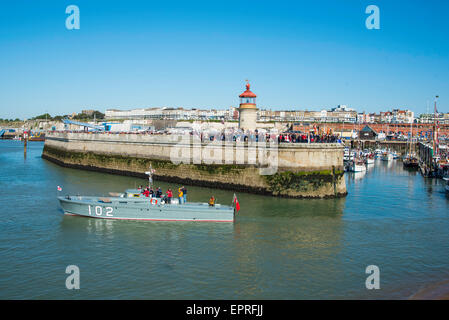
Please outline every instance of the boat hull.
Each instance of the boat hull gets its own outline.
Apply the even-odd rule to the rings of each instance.
[[[354,172],[361,172],[366,171],[366,166],[364,165],[359,165],[355,164],[357,165],[351,165],[349,169],[349,171]]]
[[[418,162],[410,161],[404,161],[403,164],[404,167],[411,168],[418,168],[419,166]]]
[[[108,199],[110,202],[104,202],[94,197],[75,197],[57,197],[65,214],[102,219],[143,220],[158,221],[193,221],[216,222],[234,222],[234,208],[230,206],[224,206],[218,205],[214,206],[210,206],[206,203],[166,204],[162,204],[160,200],[151,202],[147,199],[143,200],[138,200],[123,198]]]

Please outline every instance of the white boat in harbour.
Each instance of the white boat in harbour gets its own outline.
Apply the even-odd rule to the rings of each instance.
[[[363,152],[363,159],[364,159],[366,164],[369,165],[371,165],[375,163],[375,153],[367,150]]]
[[[385,161],[389,161],[393,160],[393,155],[389,152],[383,152],[381,156],[381,160]]]
[[[377,149],[374,151],[374,155],[376,159],[381,157],[381,156],[384,151],[380,150],[381,149]]]
[[[351,163],[349,167],[349,171],[354,172],[361,172],[366,171],[366,166],[364,162],[358,159],[356,159]]]
[[[344,151],[343,160],[346,161],[352,161],[354,158],[354,153],[350,151],[350,149],[349,148],[345,148]]]

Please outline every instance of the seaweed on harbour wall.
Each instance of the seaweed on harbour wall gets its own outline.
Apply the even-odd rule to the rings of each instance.
[[[148,167],[151,163],[152,168],[157,169],[165,169],[172,170],[176,169],[180,166],[179,164],[175,164],[172,162],[168,160],[148,159],[144,159],[147,161]],[[141,159],[143,158],[138,158]]]
[[[81,152],[69,151],[57,148],[51,147],[45,145],[44,147],[43,154],[51,155],[61,159],[69,160],[71,162],[80,164],[83,162],[92,162],[98,165],[102,165],[114,163],[129,166],[136,164],[141,166],[148,167],[151,160],[149,159],[133,157],[117,155],[110,155],[91,152]]]
[[[242,166],[228,164],[224,165],[214,164],[175,164],[169,160],[153,159],[138,157],[134,157],[118,155],[104,154],[89,152],[81,152],[67,151],[62,149],[51,147],[44,145],[44,154],[52,155],[60,159],[66,159],[75,163],[80,163],[85,161],[94,162],[98,165],[115,163],[118,164],[122,164],[128,167],[132,166],[134,164],[140,167],[147,168],[151,165],[155,169],[175,170],[182,166],[187,166],[192,170],[197,170],[201,172],[206,172],[210,174],[221,174],[225,175],[233,172],[237,172],[242,169]]]
[[[225,165],[217,164],[193,164],[194,168],[200,171],[204,171],[210,174],[224,174],[224,175],[228,174],[232,172],[237,174],[240,170],[244,169],[244,167],[236,165],[230,164],[223,164]]]
[[[323,170],[319,171],[312,171],[290,172],[292,171],[279,172],[273,175],[264,176],[271,191],[276,195],[292,190],[298,192],[305,192],[317,190],[330,184],[334,185],[336,179],[340,178],[344,173],[340,170]]]

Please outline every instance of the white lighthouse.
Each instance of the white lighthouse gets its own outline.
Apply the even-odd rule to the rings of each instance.
[[[238,109],[239,113],[239,128],[243,130],[249,130],[254,131],[257,127],[257,112],[258,110],[256,106],[256,97],[257,97],[254,93],[250,91],[250,85],[247,81],[246,87],[246,91],[239,96],[240,100],[240,105]]]

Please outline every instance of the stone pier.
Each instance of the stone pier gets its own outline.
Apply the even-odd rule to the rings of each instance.
[[[150,164],[156,171],[154,176],[156,180],[262,194],[285,197],[304,198],[317,198],[338,197],[346,195],[346,187],[343,175],[343,147],[338,144],[303,144],[256,142],[226,142],[218,141],[203,143],[190,136],[133,134],[83,133],[70,133],[54,132],[47,135],[42,157],[62,166],[140,177],[144,178]]]

